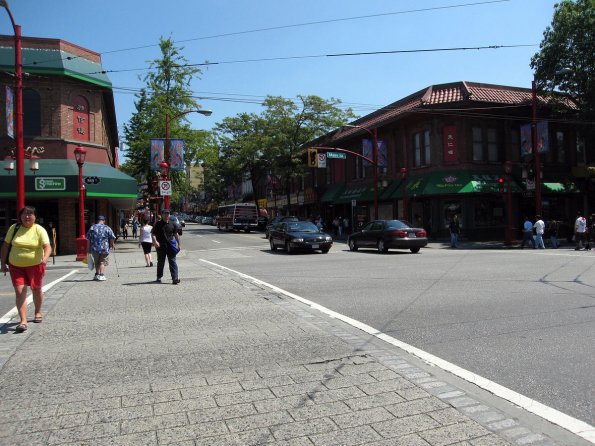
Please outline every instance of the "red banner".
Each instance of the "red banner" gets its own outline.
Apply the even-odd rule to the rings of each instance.
[[[445,126],[443,129],[443,136],[444,158],[444,162],[458,162],[458,157],[457,126]]]

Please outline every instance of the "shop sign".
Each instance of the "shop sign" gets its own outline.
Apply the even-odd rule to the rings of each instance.
[[[66,190],[66,177],[35,177],[35,191],[61,191]]]

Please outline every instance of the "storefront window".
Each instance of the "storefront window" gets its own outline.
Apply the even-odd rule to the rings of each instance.
[[[491,199],[487,197],[475,200],[474,211],[474,227],[494,227],[504,225],[504,200],[495,198]]]

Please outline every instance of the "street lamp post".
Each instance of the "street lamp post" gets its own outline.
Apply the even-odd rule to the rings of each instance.
[[[403,166],[400,170],[401,177],[403,181],[403,219],[407,221],[409,221],[409,211],[408,213],[409,202],[407,182],[407,168]]]
[[[165,119],[165,131],[164,154],[164,160],[167,166],[164,173],[165,177],[169,179],[169,167],[171,163],[169,128],[171,120],[178,119],[183,116],[190,113],[197,113],[201,114],[205,116],[209,116],[212,114],[212,110],[193,109],[191,110],[187,110],[179,113],[170,118],[169,114],[166,112]],[[166,194],[164,204],[165,208],[170,208],[170,200],[169,195]]]
[[[87,150],[83,147],[79,145],[74,150],[76,162],[77,162],[79,170],[79,235],[76,240],[76,254],[77,252],[76,260],[81,261],[87,257],[87,242],[85,234],[85,223],[84,219],[85,201],[84,195],[85,193],[85,187],[83,183],[83,166],[85,161]]]
[[[16,186],[17,210],[22,209],[25,205],[25,187],[24,164],[25,154],[24,147],[23,124],[22,83],[23,82],[22,69],[21,26],[16,24],[13,16],[8,4],[7,0],[0,0],[0,7],[4,7],[8,14],[14,30],[15,50],[15,131],[16,152],[15,154],[16,168]]]
[[[512,245],[512,194],[511,179],[513,163],[509,160],[504,163],[504,169],[506,177],[507,182],[506,186],[507,216],[507,221],[505,235],[505,245]]]
[[[344,125],[343,127],[353,128],[357,128],[365,131],[371,135],[373,139],[373,158],[374,180],[374,219],[377,220],[378,218],[378,145],[377,128],[375,127],[372,131],[365,127],[357,125]]]

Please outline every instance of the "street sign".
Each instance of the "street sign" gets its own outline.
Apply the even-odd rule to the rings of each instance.
[[[328,159],[346,159],[347,157],[348,156],[344,153],[338,152],[327,152],[327,154],[326,154]]]
[[[318,158],[317,167],[320,168],[326,168],[326,162],[327,158],[325,153],[318,153]]]
[[[159,181],[160,195],[163,196],[171,196],[172,194],[171,181],[167,180],[169,181]]]
[[[59,191],[66,190],[66,177],[35,177],[35,191]]]

